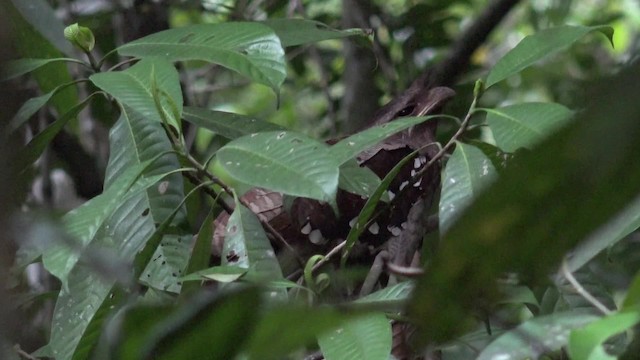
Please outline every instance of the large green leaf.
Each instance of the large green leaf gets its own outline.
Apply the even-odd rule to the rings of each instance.
[[[481,191],[495,179],[496,173],[495,168],[489,158],[479,149],[472,145],[457,142],[456,147],[448,162],[444,171],[444,176],[442,182],[442,190],[439,207],[439,222],[440,230],[443,234],[448,230],[455,220]]]
[[[282,272],[274,251],[256,215],[250,210],[245,207],[236,199],[236,204],[234,212],[230,217],[227,224],[222,256],[222,265],[229,265],[241,267],[249,270],[247,276],[258,284],[264,284],[270,281],[283,280]],[[271,296],[274,298],[287,299],[287,294],[285,289],[273,289]]]
[[[106,236],[115,240],[121,252],[127,259],[142,247],[160,223],[167,219],[184,197],[182,177],[177,173],[164,178],[161,182],[127,201],[115,212],[109,222]],[[171,150],[171,145],[162,127],[134,110],[124,107],[120,120],[113,128],[110,135],[110,145],[112,149],[104,185],[108,187],[111,182],[128,168],[152,159],[164,152]],[[173,235],[168,235],[163,238],[162,245],[155,250],[153,261],[149,264],[141,278],[143,282],[156,288],[178,292],[177,277],[181,276],[187,264],[192,236],[176,230]],[[179,168],[179,162],[174,154],[165,154],[143,173],[147,177],[155,177]],[[183,208],[178,214],[172,224],[177,225],[185,219],[185,213]]]
[[[410,309],[413,316],[423,327],[423,341],[441,341],[450,339],[470,323],[472,309],[496,301],[500,296],[496,288],[496,279],[506,272],[518,272],[525,279],[544,281],[550,271],[556,268],[567,252],[634,201],[640,192],[640,134],[640,105],[633,100],[633,94],[640,92],[640,66],[635,66],[591,89],[590,102],[579,122],[574,122],[559,130],[532,149],[518,157],[514,165],[507,167],[494,184],[480,195],[443,237],[437,256],[433,259],[423,277],[418,281]]]
[[[266,25],[273,29],[278,37],[279,37],[283,47],[293,46],[317,42],[332,39],[338,39],[353,36],[367,36],[366,30],[355,28],[356,29],[339,30],[333,29],[322,23],[317,21],[302,19],[272,19],[262,22]]]
[[[514,152],[522,147],[529,147],[551,134],[552,131],[567,123],[574,113],[560,104],[552,103],[522,103],[495,109],[485,109],[488,113],[487,120],[497,145],[502,150],[508,152]]]
[[[613,45],[613,28],[609,26],[595,26],[591,27],[579,26],[570,26],[566,25],[543,30],[535,34],[525,37],[520,43],[497,62],[487,77],[486,86],[489,87],[498,82],[528,67],[541,59],[556,53],[564,49],[591,32],[598,31],[606,35]]]
[[[279,39],[271,29],[263,24],[244,22],[231,22],[216,24],[202,24],[162,31],[131,42],[118,48],[118,52],[122,55],[142,57],[162,57],[170,61],[195,60],[202,60],[212,62],[224,66],[248,77],[253,80],[266,85],[276,90],[280,87],[286,76],[286,67],[284,53]]]
[[[124,360],[133,360],[150,358],[159,359],[232,359],[248,339],[247,335],[254,326],[258,316],[260,293],[254,289],[249,288],[233,293],[229,293],[222,296],[216,296],[211,293],[203,293],[176,307],[165,306],[135,307],[128,310],[123,314],[116,325],[118,329],[111,334],[119,334],[112,339],[115,350],[111,357]]]
[[[366,167],[360,167],[356,160],[351,160],[340,166],[339,183],[339,187],[344,190],[351,193],[360,195],[369,198],[380,184],[381,180],[373,171]]]
[[[95,85],[111,95],[121,103],[126,105],[146,118],[162,123],[164,118],[169,120],[176,129],[181,129],[176,115],[181,116],[183,101],[178,72],[172,64],[160,58],[142,60],[127,70],[116,72],[103,72],[92,75],[90,79]],[[168,97],[169,103],[163,101],[162,106],[163,116],[159,113],[154,99],[158,94],[154,94],[154,83],[156,91],[160,92]],[[175,110],[179,114],[174,114]]]
[[[640,322],[640,310],[637,306],[608,316],[593,322],[583,328],[573,330],[570,335],[568,347],[569,355],[574,359],[597,360],[616,360],[616,356],[609,355],[605,349],[605,341],[618,334],[628,330]]]
[[[381,360],[388,360],[391,350],[391,324],[384,314],[380,313],[372,313],[367,315],[349,320],[340,327],[322,335],[318,338],[318,342],[323,353],[325,359],[330,360],[365,359],[372,360],[378,359]]]
[[[393,134],[425,121],[432,120],[443,115],[432,115],[434,116],[412,117],[395,120],[391,122],[376,126],[360,132],[346,138],[331,146],[330,151],[331,156],[341,165],[353,158],[362,152],[383,140]]]
[[[172,148],[161,125],[124,106],[120,119],[113,128],[110,135],[111,152],[105,181],[105,202],[116,203],[116,208],[97,231],[96,212],[104,211],[104,207],[96,207],[95,212],[77,212],[77,232],[82,232],[91,243],[111,250],[127,262],[131,262],[141,249],[147,250],[146,242],[154,236],[167,244],[167,252],[160,246],[149,249],[149,259],[158,259],[154,262],[147,260],[135,271],[140,274],[149,261],[157,271],[143,276],[145,283],[158,288],[178,291],[177,276],[185,268],[190,248],[190,236],[185,237],[176,229],[172,230],[174,234],[163,239],[163,234],[157,234],[157,224],[169,221],[176,225],[184,219],[184,212],[179,206],[183,197],[182,178],[178,175],[164,175],[180,167],[176,157],[169,153],[157,157]],[[113,311],[114,297],[109,295],[114,281],[96,281],[95,269],[86,265],[78,265],[71,270],[68,280],[68,291],[63,291],[58,299],[54,313],[54,323],[50,345],[58,354],[57,359],[83,358],[91,350],[98,338],[104,316]],[[136,184],[126,199],[109,196],[109,192],[120,192],[124,179],[138,168],[144,169],[141,184]],[[95,232],[93,239],[87,232]],[[177,209],[177,217],[171,217]],[[84,222],[92,225],[83,227]]]
[[[185,120],[196,125],[209,130],[223,137],[232,140],[247,135],[260,132],[286,130],[280,126],[269,122],[259,120],[254,118],[237,114],[194,107],[185,107],[183,111],[183,116]]]
[[[63,285],[67,286],[67,276],[79,260],[81,252],[93,241],[98,231],[109,217],[127,196],[135,182],[140,178],[148,163],[144,163],[137,166],[128,168],[116,181],[101,194],[66,214],[62,220],[69,235],[78,243],[68,244],[61,243],[53,246],[45,251],[43,255],[43,264],[48,271],[62,281]]]
[[[330,156],[327,145],[300,134],[284,131],[252,134],[230,142],[217,152],[218,159],[223,168],[234,178],[243,183],[284,193],[289,195],[305,197],[330,202],[334,200],[337,189],[339,174],[339,170],[334,157]]]
[[[573,311],[571,312],[561,313],[535,318],[527,321],[512,330],[508,331],[500,336],[482,351],[476,360],[488,360],[493,359],[516,360],[530,358],[537,358],[545,352],[557,350],[564,346],[568,343],[571,330],[581,327],[593,321],[598,319],[598,317],[589,312],[581,311]],[[574,359],[585,359],[587,358],[577,357]]]

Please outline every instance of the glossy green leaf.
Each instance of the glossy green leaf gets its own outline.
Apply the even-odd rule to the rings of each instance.
[[[248,288],[240,291],[219,296],[209,293],[198,294],[181,307],[163,306],[140,306],[129,309],[121,315],[120,321],[113,333],[121,335],[112,339],[115,350],[111,357],[126,360],[131,360],[151,358],[160,359],[232,359],[240,349],[254,325],[258,316],[260,293],[254,289]]]
[[[595,26],[591,27],[565,25],[547,29],[526,37],[514,48],[502,57],[496,64],[490,72],[487,78],[486,87],[489,87],[496,83],[505,79],[510,76],[519,72],[540,60],[546,57],[556,53],[568,47],[589,33],[595,31],[600,32],[606,36],[612,44],[613,28],[609,26]]]
[[[269,240],[266,235],[257,217],[252,211],[241,205],[236,197],[235,208],[227,223],[226,232],[222,255],[222,265],[230,265],[248,269],[247,277],[249,276],[258,284],[262,285],[269,281],[274,281],[283,279],[282,271]],[[285,289],[274,289],[271,296],[284,300],[288,297]]]
[[[552,133],[556,129],[566,124],[574,113],[562,105],[554,103],[522,103],[495,109],[484,109],[488,112],[487,119],[488,123],[498,147],[507,152],[514,152],[522,147],[530,147]]]
[[[240,138],[228,143],[217,152],[218,161],[230,176],[243,183],[276,191],[291,195],[304,197],[331,202],[335,197],[337,189],[339,174],[339,170],[334,157],[330,156],[327,145],[300,134],[284,131],[282,132],[270,132],[254,134]]]
[[[153,165],[145,171],[144,177],[153,178],[178,169],[180,166],[175,154],[166,154],[155,160],[159,154],[170,151],[172,147],[161,125],[125,106],[118,122],[112,129],[110,136],[110,145],[112,149],[105,179],[106,187],[120,174],[128,168],[147,161],[154,160]],[[115,240],[119,247],[124,251],[123,255],[130,256],[141,247],[156,230],[159,224],[167,219],[184,198],[183,183],[181,174],[171,174],[126,202],[114,213],[110,220],[106,236]],[[162,237],[161,246],[154,250],[152,259],[141,276],[141,280],[150,286],[178,293],[180,287],[177,283],[177,278],[183,275],[188,261],[192,240],[190,234],[174,229],[171,234]],[[179,211],[171,225],[176,226],[184,220],[186,216],[184,208]]]
[[[500,336],[483,350],[476,360],[489,360],[493,359],[516,360],[530,358],[537,358],[546,352],[560,349],[568,343],[571,330],[581,327],[598,319],[598,317],[589,312],[581,311],[573,311],[534,318],[527,321],[513,329],[508,331]],[[584,359],[580,356],[575,359]]]
[[[122,55],[141,57],[163,57],[169,61],[202,60],[218,64],[233,70],[253,80],[277,90],[283,82],[286,76],[286,67],[284,53],[279,39],[271,29],[263,24],[246,22],[230,22],[217,24],[201,24],[162,31],[131,42],[118,48],[118,52]]]
[[[567,252],[632,203],[640,192],[640,144],[637,140],[640,136],[640,104],[631,100],[640,90],[640,67],[634,66],[590,89],[589,102],[579,121],[562,128],[517,159],[517,166],[509,166],[494,183],[473,202],[444,236],[439,246],[438,256],[433,258],[425,274],[417,283],[413,299],[409,307],[410,313],[422,326],[422,341],[441,341],[450,339],[471,324],[471,310],[480,305],[477,299],[482,296],[484,306],[500,299],[495,280],[507,272],[516,272],[529,281],[543,281],[547,274],[556,269]]]
[[[318,338],[318,342],[326,360],[345,360],[349,359],[388,360],[391,350],[391,324],[384,314],[380,313],[372,313],[358,318],[352,319],[336,329],[322,335]]]
[[[76,61],[75,59],[65,58],[36,59],[35,59],[30,58],[28,59],[23,59],[13,60],[3,64],[2,68],[0,71],[0,81],[4,81],[9,80],[28,73],[50,63],[59,62]]]
[[[572,331],[569,339],[568,350],[570,356],[574,359],[597,360],[614,360],[618,357],[610,355],[605,351],[604,342],[615,335],[630,329],[640,322],[640,308],[636,307],[610,315],[586,325],[584,328],[578,329]]]
[[[332,158],[341,165],[355,157],[363,151],[378,143],[393,134],[425,121],[430,121],[442,115],[435,115],[431,116],[414,117],[399,119],[385,124],[372,127],[348,137],[342,140],[330,147],[330,153]]]
[[[636,199],[632,204],[602,227],[596,231],[574,249],[569,255],[567,260],[567,264],[570,271],[576,271],[601,252],[624,238],[640,227],[640,200]]]
[[[366,167],[360,167],[356,160],[351,160],[340,166],[339,181],[339,188],[351,193],[367,197],[370,197],[381,182],[380,178],[371,170]],[[384,200],[388,200],[388,197]]]
[[[163,116],[158,112],[154,98],[154,84],[156,89],[168,97],[179,113],[181,113],[183,101],[178,72],[172,64],[163,59],[156,58],[152,59],[144,59],[133,66],[123,71],[98,73],[91,76],[90,80],[98,87],[111,95],[121,103],[126,105],[146,118],[161,123],[163,122],[163,117],[170,120],[175,120],[173,107],[167,102],[162,103]],[[177,122],[170,123],[177,129],[182,129]]]
[[[481,150],[471,145],[457,142],[456,147],[445,168],[442,183],[442,189],[439,207],[439,222],[440,230],[443,234],[450,228],[453,223],[478,194],[490,184],[496,178],[496,170],[492,163]]]
[[[209,130],[225,138],[232,140],[243,136],[261,132],[285,130],[283,127],[269,122],[263,121],[250,117],[237,114],[194,107],[185,107],[183,111],[184,120],[198,126]]]
[[[340,30],[333,29],[322,23],[317,21],[302,19],[296,19],[290,18],[288,19],[272,19],[264,21],[263,23],[273,29],[278,37],[279,37],[283,47],[300,45],[332,39],[339,39],[351,36],[368,36],[365,30],[356,28],[352,29]]]

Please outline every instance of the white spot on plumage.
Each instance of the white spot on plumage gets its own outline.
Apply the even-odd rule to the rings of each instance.
[[[420,157],[414,159],[414,168],[419,168],[422,164]]]
[[[395,226],[391,226],[391,225],[387,227],[388,231],[390,231],[393,236],[399,236],[401,233],[401,229]]]
[[[368,229],[371,234],[376,235],[379,233],[379,226],[377,222],[376,222],[372,224]]]
[[[396,194],[391,191],[389,190],[388,189],[387,193],[389,197],[389,199],[390,201],[394,199],[395,195]]]
[[[409,184],[409,182],[407,181],[403,181],[405,182],[402,182],[399,188],[399,190],[401,190]]]
[[[300,233],[307,235],[311,233],[311,226],[310,222],[307,222],[300,231],[302,232]]]
[[[317,245],[322,244],[324,243],[326,239],[323,236],[320,230],[318,229],[316,229],[312,231],[311,232],[308,237],[309,237],[309,239],[312,243]]]

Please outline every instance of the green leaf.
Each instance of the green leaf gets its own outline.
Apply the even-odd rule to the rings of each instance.
[[[640,312],[638,306],[627,310],[610,315],[596,321],[592,322],[583,328],[572,331],[569,339],[568,350],[570,356],[574,359],[597,360],[613,360],[618,357],[607,354],[604,348],[604,342],[608,339],[615,335],[625,331],[640,323]]]
[[[162,31],[131,42],[118,48],[118,52],[122,55],[142,57],[162,57],[169,61],[202,60],[218,64],[235,71],[253,80],[266,85],[276,90],[280,87],[286,76],[286,67],[284,53],[279,39],[269,27],[258,23],[242,22],[231,22],[216,24],[201,24]]]
[[[153,83],[158,91],[166,95],[176,107],[181,114],[183,101],[178,72],[172,64],[163,59],[155,58],[153,59],[144,59],[126,70],[117,72],[103,72],[92,75],[90,79],[95,85],[111,95],[121,103],[126,105],[148,119],[162,123],[164,118],[174,120],[174,108],[165,101],[162,105],[163,116],[158,112],[154,98]],[[170,124],[177,129],[181,129],[179,123],[175,122]]]
[[[330,307],[306,308],[294,304],[267,309],[264,315],[250,335],[250,339],[246,351],[250,359],[266,360],[271,359],[281,359],[291,352],[316,342],[316,337],[322,333],[333,329],[354,318],[358,313],[341,311]]]
[[[333,29],[322,23],[317,21],[302,19],[269,19],[262,23],[273,29],[278,37],[279,37],[283,47],[293,46],[317,42],[332,39],[338,39],[353,36],[368,36],[366,30],[355,28],[356,29],[339,30]]]
[[[276,124],[237,114],[194,107],[185,107],[182,114],[185,120],[200,127],[207,129],[227,139],[232,140],[246,135],[250,135],[255,133],[262,132],[285,130],[284,128]]]
[[[380,184],[381,182],[380,178],[370,169],[366,167],[360,167],[356,160],[351,160],[340,166],[339,181],[339,188],[351,193],[363,196],[369,198]]]
[[[187,275],[180,279],[182,281],[195,281],[212,280],[224,283],[232,282],[237,280],[243,276],[248,272],[248,269],[243,267],[237,266],[216,266],[198,271],[194,273]]]
[[[62,281],[63,285],[67,286],[67,277],[69,273],[79,260],[81,251],[93,240],[101,226],[122,202],[133,185],[138,180],[148,164],[144,163],[138,166],[129,168],[109,187],[101,194],[66,214],[63,218],[63,222],[68,233],[78,243],[72,244],[57,244],[45,251],[43,255],[43,264],[48,271]]]
[[[125,106],[120,118],[109,134],[111,152],[105,179],[105,197],[117,203],[117,208],[98,231],[90,244],[113,250],[123,261],[130,262],[137,258],[135,274],[140,274],[150,260],[162,255],[155,263],[167,262],[150,277],[144,276],[145,282],[160,288],[170,284],[172,292],[179,290],[174,274],[185,268],[191,244],[185,238],[182,243],[172,242],[171,247],[182,247],[182,253],[163,253],[160,246],[146,246],[155,237],[160,241],[164,232],[158,234],[156,224],[171,220],[173,226],[176,207],[178,211],[174,224],[181,222],[184,217],[179,208],[183,195],[182,178],[178,175],[164,176],[180,166],[174,154],[164,153],[172,148],[159,122],[150,121]],[[52,328],[51,346],[57,353],[56,359],[85,358],[91,350],[102,332],[103,320],[113,311],[120,300],[111,291],[115,281],[108,281],[89,265],[80,263],[71,270],[68,279],[68,291],[63,291],[57,301]],[[119,183],[138,168],[144,168],[144,178],[132,190],[128,199],[118,201],[111,193],[123,188]],[[96,212],[77,212],[78,228],[83,233],[95,230]],[[96,211],[101,211],[100,207],[96,207]],[[178,236],[173,235],[172,241]],[[87,251],[93,251],[91,246]]]
[[[247,275],[258,284],[263,284],[269,281],[274,281],[283,279],[282,272],[274,251],[257,217],[252,211],[241,205],[236,197],[235,206],[235,210],[228,220],[222,255],[222,265],[230,265],[248,269]],[[286,290],[282,289],[273,289],[271,296],[285,300],[287,296]]]
[[[623,310],[626,310],[632,307],[636,307],[636,306],[640,305],[640,272],[635,274],[635,275],[629,287],[628,287],[622,307]]]
[[[632,100],[634,95],[640,92],[640,67],[634,66],[590,89],[589,102],[579,121],[563,127],[517,159],[517,166],[508,166],[493,185],[479,195],[444,236],[439,245],[438,256],[433,258],[426,273],[417,283],[410,309],[410,315],[422,325],[420,338],[424,341],[441,341],[450,339],[471,324],[470,312],[478,306],[494,303],[500,298],[495,280],[507,272],[517,272],[518,276],[531,282],[544,281],[548,273],[555,270],[567,252],[632,203],[640,192],[640,121],[640,104]],[[481,296],[483,305],[477,302]]]
[[[322,335],[318,338],[318,342],[326,360],[359,359],[378,360],[388,360],[391,350],[391,324],[384,314],[380,313],[373,313],[347,321],[341,327]]]
[[[16,130],[26,122],[41,108],[57,93],[71,85],[75,85],[75,81],[71,83],[62,85],[57,87],[53,90],[46,94],[36,97],[31,98],[24,103],[6,127],[6,131],[10,133]]]
[[[0,71],[0,82],[3,81],[9,80],[28,73],[48,64],[58,62],[67,62],[71,61],[75,63],[76,59],[64,58],[36,59],[28,58],[30,59],[23,59],[13,60],[2,64],[2,68]]]
[[[334,157],[330,156],[327,145],[300,134],[285,131],[252,134],[235,140],[228,143],[217,152],[218,159],[222,167],[228,172],[230,176],[243,183],[284,193],[289,195],[305,197],[330,202],[335,198],[339,176],[339,170]]]
[[[19,158],[19,162],[25,169],[37,160],[47,146],[53,139],[64,127],[70,120],[75,118],[84,108],[89,102],[94,94],[92,94],[60,117],[46,128],[35,136],[20,153]],[[39,105],[36,103],[31,103],[31,105]]]
[[[514,48],[499,60],[490,72],[487,78],[486,85],[487,88],[498,82],[503,80],[510,76],[519,72],[540,60],[546,57],[556,53],[568,47],[589,33],[594,31],[598,31],[605,35],[609,39],[613,47],[613,28],[609,26],[595,26],[591,27],[579,26],[571,26],[565,25],[543,30],[535,34],[526,37]]]
[[[415,286],[414,282],[410,281],[404,281],[377,291],[354,301],[353,304],[371,305],[376,306],[376,309],[380,309],[381,306],[385,311],[402,311],[403,306],[409,298]]]
[[[568,343],[570,331],[583,326],[599,318],[591,313],[583,311],[572,311],[570,312],[560,313],[531,319],[518,326],[514,329],[508,331],[500,336],[483,350],[476,360],[504,359],[522,359],[531,358],[535,359],[546,352],[559,349]],[[580,357],[575,357],[575,359],[587,359]]]
[[[479,193],[484,189],[496,178],[496,170],[489,158],[479,149],[474,146],[458,142],[457,141],[455,150],[449,159],[444,170],[444,176],[442,182],[442,189],[439,207],[439,224],[441,233],[445,233],[451,226],[456,219]]]
[[[21,58],[42,59],[55,59],[63,57],[61,51],[69,56],[74,55],[70,44],[64,39],[63,34],[64,25],[53,12],[51,6],[44,0],[25,1],[19,0],[5,1],[3,9],[6,13],[6,17],[12,30],[14,46]],[[66,64],[55,61],[44,65],[34,71],[33,75],[43,93],[49,92],[59,86],[73,81]],[[53,98],[51,102],[59,114],[65,114],[80,102],[76,87],[69,87]]]
[[[612,219],[602,227],[596,231],[574,249],[569,256],[567,260],[567,264],[570,271],[576,271],[601,252],[624,238],[640,227],[640,199],[636,199],[633,203]]]
[[[385,193],[390,184],[405,164],[414,158],[418,150],[416,150],[404,158],[389,171],[380,184],[368,199],[360,212],[354,225],[350,230],[347,236],[346,243],[344,247],[341,259],[341,265],[344,266],[348,258],[350,250],[351,250],[362,233],[365,229],[365,226],[373,214],[379,201]]]
[[[202,223],[198,232],[191,254],[188,264],[185,270],[185,274],[190,274],[207,268],[210,260],[212,248],[211,241],[213,237],[215,214],[212,207],[207,216]],[[197,288],[200,285],[196,283],[189,283],[182,286],[182,294],[186,293]],[[185,281],[186,276],[178,279],[180,281]]]
[[[129,168],[154,159],[153,165],[145,171],[144,176],[153,179],[178,169],[180,165],[175,154],[168,153],[172,148],[164,130],[160,124],[125,106],[122,111],[121,117],[110,132],[110,146],[112,150],[105,178],[105,186],[109,186],[119,176]],[[110,219],[106,236],[115,240],[117,245],[128,251],[123,254],[130,260],[134,252],[140,249],[161,224],[171,215],[184,198],[183,181],[180,174],[171,174],[144,191],[139,193],[123,204]],[[162,237],[161,245],[154,249],[152,258],[141,277],[143,282],[155,288],[176,292],[180,289],[177,278],[182,275],[187,265],[192,243],[191,235],[173,228],[172,233]],[[186,215],[183,207],[171,223],[174,228],[183,222]]]
[[[385,124],[372,127],[348,137],[342,140],[330,147],[330,155],[340,165],[355,157],[363,151],[380,142],[391,135],[418,124],[429,120],[433,121],[434,118],[442,117],[442,115],[432,115],[434,116],[411,117],[395,120]]]
[[[556,129],[568,123],[574,112],[559,104],[553,103],[522,103],[495,109],[483,109],[488,113],[487,121],[492,132],[497,145],[499,148],[507,152],[514,152],[522,147],[530,147],[550,134]]]
[[[255,289],[250,288],[216,297],[213,293],[201,293],[180,306],[140,306],[129,309],[120,317],[118,326],[111,334],[120,334],[111,338],[115,351],[110,358],[128,360],[152,358],[157,359],[232,359],[239,350],[254,326],[258,316],[260,293]]]

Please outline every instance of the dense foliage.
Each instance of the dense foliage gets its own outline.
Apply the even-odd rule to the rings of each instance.
[[[636,356],[640,303],[636,231],[640,226],[640,107],[634,97],[640,92],[640,68],[635,61],[632,14],[619,11],[627,2],[604,5],[558,1],[542,5],[519,4],[502,23],[495,19],[492,34],[457,71],[464,75],[452,85],[457,95],[440,114],[399,118],[357,132],[384,100],[392,99],[426,68],[437,68],[451,48],[469,41],[459,23],[472,23],[490,5],[461,1],[405,2],[311,1],[137,1],[131,5],[94,1],[104,8],[82,8],[91,1],[62,2],[3,0],[15,55],[3,63],[0,77],[15,103],[4,110],[7,122],[2,124],[2,199],[8,199],[1,223],[12,242],[2,269],[7,297],[0,341],[1,358],[110,359],[223,359],[242,358],[379,359],[416,357],[446,359],[606,359]],[[379,245],[362,244],[380,206],[393,201],[387,189],[404,164],[421,164],[413,151],[381,179],[355,160],[362,152],[398,133],[435,120],[439,122],[438,151],[425,167],[442,165],[441,182],[428,216],[434,231],[423,231],[419,262],[399,269],[384,265],[371,293],[359,292],[364,280],[379,264],[361,251],[379,252]],[[323,247],[303,242],[280,230],[269,212],[284,213],[300,198],[315,200],[336,212],[341,190],[367,199],[348,232]],[[274,208],[260,208],[271,196],[284,200]],[[349,20],[348,11],[365,16],[365,23]],[[367,78],[364,87],[355,85],[354,75]],[[115,18],[126,23],[119,31],[112,23]],[[322,140],[339,136],[330,146]]]

